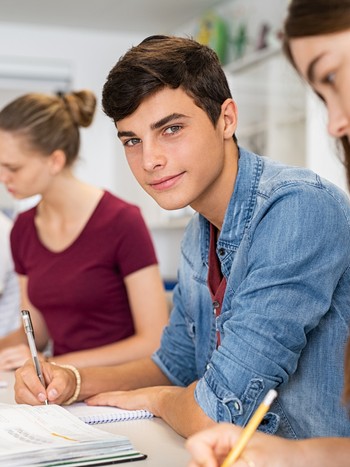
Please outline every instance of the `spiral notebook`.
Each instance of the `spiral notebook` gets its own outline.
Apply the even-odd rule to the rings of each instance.
[[[83,402],[79,402],[65,407],[70,413],[78,417],[79,419],[88,424],[98,424],[132,420],[145,419],[153,417],[152,413],[146,410],[141,409],[137,410],[129,410],[108,406],[89,406]]]

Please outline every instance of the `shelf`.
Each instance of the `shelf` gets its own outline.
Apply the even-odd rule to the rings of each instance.
[[[282,52],[280,47],[271,47],[254,52],[250,53],[245,56],[241,58],[237,59],[231,63],[224,66],[223,68],[226,73],[230,74],[239,72],[244,71],[249,68],[254,66],[265,60],[277,55]]]

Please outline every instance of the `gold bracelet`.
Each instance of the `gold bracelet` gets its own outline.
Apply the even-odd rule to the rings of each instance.
[[[81,388],[81,376],[77,368],[71,365],[65,364],[60,365],[60,364],[56,365],[61,367],[64,368],[69,369],[74,373],[76,380],[76,387],[74,393],[67,401],[63,402],[63,405],[70,405],[75,402],[76,402],[79,396]]]

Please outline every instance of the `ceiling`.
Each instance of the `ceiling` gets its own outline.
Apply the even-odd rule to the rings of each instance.
[[[224,3],[224,0],[0,0],[0,22],[20,23],[51,26],[58,26],[102,30],[110,32],[123,32],[144,34],[169,33],[190,22],[212,7]]]

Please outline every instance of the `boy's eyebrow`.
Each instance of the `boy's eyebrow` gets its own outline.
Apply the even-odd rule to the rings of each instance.
[[[170,114],[164,117],[158,121],[151,124],[150,127],[152,130],[160,128],[165,125],[172,121],[182,118],[187,118],[187,116],[183,114],[175,113]],[[117,136],[119,137],[117,138],[126,137],[136,137],[135,133],[131,131],[118,131]]]
[[[128,131],[119,131],[117,132],[117,136],[118,138],[125,137],[134,137],[136,136],[134,132]]]
[[[161,127],[174,120],[176,120],[180,118],[186,117],[186,115],[177,113],[174,113],[164,117],[158,121],[152,124],[151,125],[151,129],[157,129]]]

